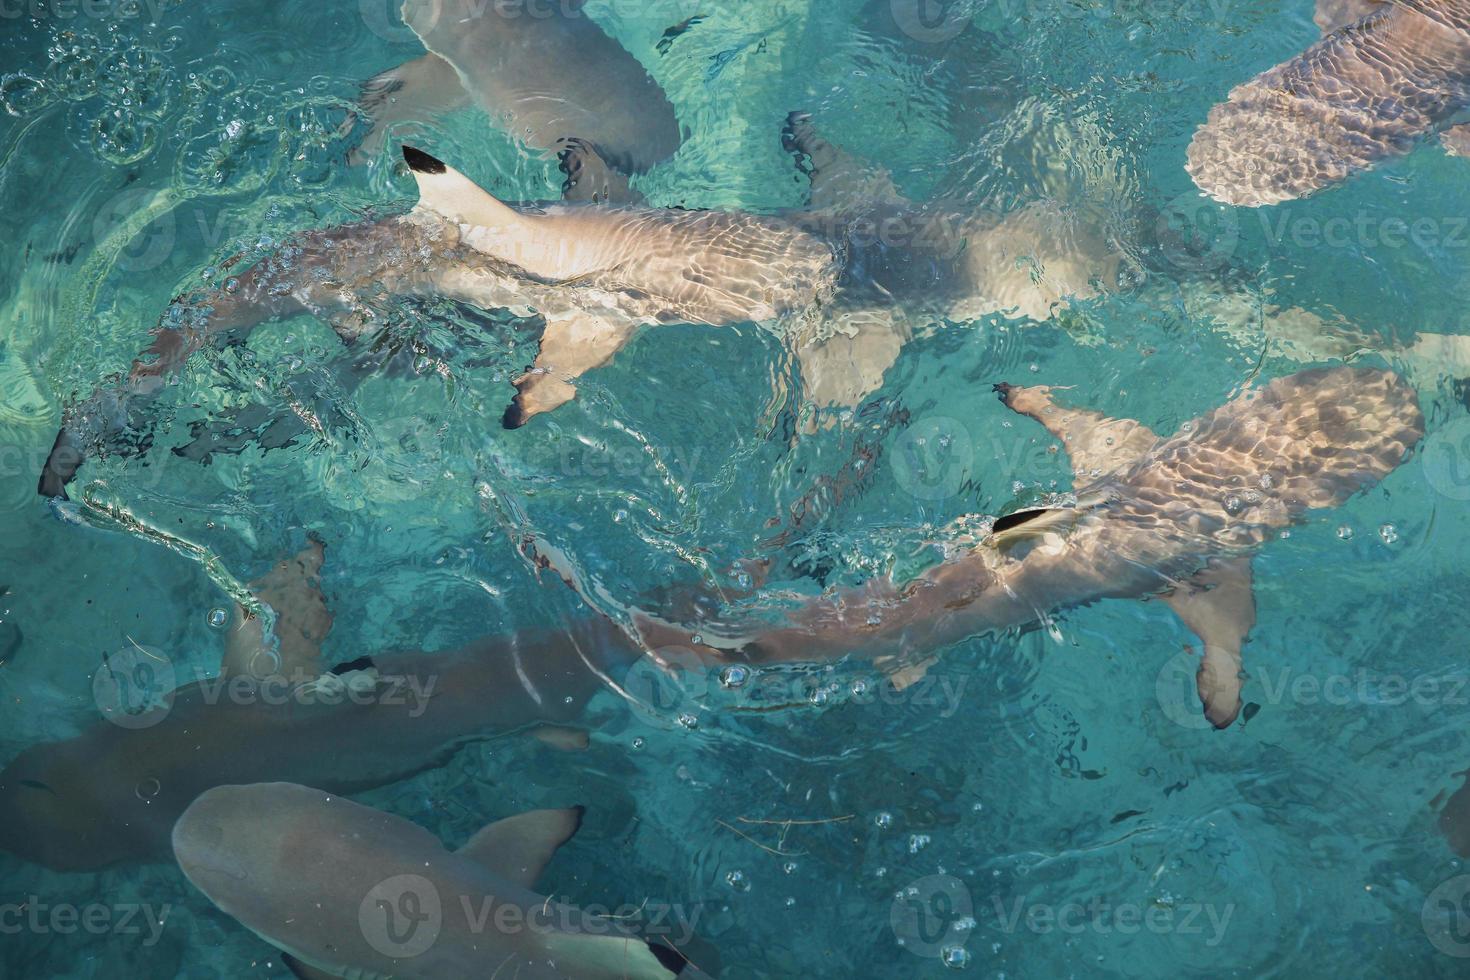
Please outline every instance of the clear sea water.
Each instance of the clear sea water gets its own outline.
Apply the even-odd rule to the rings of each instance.
[[[795,367],[776,339],[757,328],[660,328],[586,379],[578,403],[512,433],[499,427],[509,379],[534,348],[521,323],[441,311],[404,327],[428,342],[415,370],[384,373],[345,393],[324,366],[338,342],[325,325],[303,317],[262,329],[248,347],[192,363],[159,447],[188,442],[188,420],[291,384],[339,408],[334,425],[286,450],[218,457],[207,467],[157,448],[143,460],[102,459],[83,470],[90,494],[154,530],[62,520],[33,493],[63,405],[126,366],[168,302],[228,256],[414,196],[411,179],[387,156],[350,168],[337,129],[363,78],[420,53],[389,2],[26,4],[0,3],[0,652],[0,761],[96,722],[92,679],[103,655],[135,642],[167,651],[182,677],[211,674],[221,649],[208,612],[314,530],[329,542],[324,586],[336,615],[330,661],[386,649],[443,649],[493,632],[554,625],[587,611],[553,576],[537,577],[514,545],[529,532],[562,546],[612,606],[745,557],[771,558],[776,581],[829,585],[922,568],[952,519],[1001,512],[1072,483],[1065,454],[991,395],[993,381],[1075,385],[1074,399],[1168,432],[1256,380],[1299,366],[1245,311],[1265,301],[1359,333],[1365,361],[1389,364],[1418,331],[1470,335],[1470,169],[1433,145],[1313,199],[1252,213],[1201,202],[1182,167],[1189,136],[1230,87],[1303,48],[1318,35],[1303,0],[983,0],[943,29],[916,28],[904,0],[757,0],[701,4],[588,2],[588,9],[667,89],[690,136],[679,155],[639,182],[654,204],[772,210],[800,205],[804,188],[778,138],[786,112],[810,110],[833,139],[890,168],[906,193],[1001,209],[1046,197],[1110,211],[1130,270],[1122,287],[1048,322],[951,323],[916,340],[861,409],[813,432],[800,422]],[[802,675],[813,696],[780,711],[743,711],[740,696],[693,695],[639,708],[601,694],[587,710],[591,749],[569,755],[524,738],[472,743],[443,767],[361,796],[459,843],[486,821],[535,806],[589,803],[588,825],[555,859],[547,881],[571,901],[679,903],[733,976],[1458,976],[1466,971],[1468,921],[1441,888],[1465,871],[1436,829],[1432,803],[1470,763],[1465,554],[1470,550],[1470,427],[1454,363],[1411,366],[1432,432],[1417,459],[1338,511],[1318,514],[1255,559],[1259,621],[1246,648],[1248,721],[1222,733],[1197,726],[1179,654],[1194,640],[1159,603],[1110,602],[1062,614],[1048,630],[979,638],[943,652],[930,687],[886,700],[852,692],[862,672]],[[8,930],[0,944],[5,977],[286,977],[280,958],[164,865],[60,875],[0,854],[0,903],[170,906],[156,942],[111,930]],[[554,198],[556,169],[466,109],[424,128],[419,140],[506,199]],[[1399,245],[1377,232],[1392,220],[1429,219],[1433,233]],[[841,498],[792,516],[822,478],[845,473]],[[695,13],[706,17],[659,53],[662,31]],[[1402,698],[1392,683],[1434,678],[1433,694]]]

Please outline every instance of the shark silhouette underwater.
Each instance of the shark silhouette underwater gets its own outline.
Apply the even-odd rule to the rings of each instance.
[[[945,202],[914,205],[883,189],[892,182],[816,136],[803,116],[788,123],[787,142],[812,179],[812,210],[771,215],[577,203],[512,207],[427,153],[405,146],[403,155],[419,187],[419,203],[406,214],[301,234],[280,254],[239,272],[217,291],[176,301],[126,380],[68,411],[37,486],[43,496],[60,497],[86,457],[109,453],[138,454],[152,445],[146,406],[196,350],[271,320],[306,313],[325,320],[348,342],[375,331],[389,316],[384,299],[435,295],[478,308],[534,311],[545,321],[538,351],[502,420],[512,429],[575,398],[577,378],[606,363],[646,326],[673,323],[724,325],[753,322],[778,330],[796,350],[809,399],[820,406],[852,405],[877,387],[913,330],[908,316],[922,312],[964,319],[1004,310],[1042,318],[1070,298],[1092,295],[1117,271],[1120,258],[1100,232],[1043,203],[1004,215],[956,212]]]
[[[171,827],[185,808],[204,791],[228,782],[297,781],[336,793],[355,793],[400,781],[444,764],[467,743],[524,732],[560,749],[585,748],[587,734],[565,726],[578,718],[589,699],[624,672],[639,656],[619,629],[601,617],[588,617],[560,628],[490,636],[457,649],[437,652],[383,651],[330,669],[322,663],[320,645],[332,623],[317,583],[323,548],[315,544],[252,585],[258,597],[276,612],[274,648],[264,643],[262,620],[237,607],[218,678],[185,684],[166,696],[167,714],[123,727],[103,719],[69,739],[31,745],[0,771],[0,849],[59,871],[80,871],[167,860]]]
[[[1255,622],[1250,556],[1278,532],[1313,511],[1335,507],[1387,477],[1422,439],[1424,422],[1415,390],[1395,373],[1365,367],[1314,368],[1271,381],[1161,438],[1139,422],[1056,405],[1048,388],[998,388],[1009,407],[1036,420],[1063,443],[1077,474],[1076,504],[1004,515],[971,549],[900,585],[884,578],[824,596],[786,596],[778,619],[709,613],[694,626],[651,610],[628,610],[633,636],[596,614],[543,634],[490,637],[454,654],[374,656],[380,675],[439,676],[441,690],[418,721],[380,705],[292,713],[216,704],[182,690],[166,720],[137,732],[103,723],[69,741],[32,746],[0,774],[0,847],[65,870],[97,867],[118,861],[158,859],[173,821],[194,798],[225,779],[301,781],[341,793],[407,778],[467,738],[571,719],[590,695],[648,653],[665,663],[711,669],[734,662],[828,662],[861,657],[902,670],[965,638],[1046,620],[1053,612],[1107,598],[1160,598],[1204,643],[1197,679],[1204,714],[1217,727],[1229,726],[1240,710],[1242,644]],[[337,758],[364,759],[368,772],[340,769]],[[139,798],[138,786],[158,786],[151,803]],[[299,751],[302,744],[319,745],[321,757]]]
[[[549,859],[581,827],[583,808],[532,811],[487,825],[452,853],[435,836],[411,822],[316,789],[285,783],[220,786],[201,795],[183,814],[172,831],[172,850],[186,877],[216,905],[266,941],[285,951],[297,977],[504,977],[633,980],[708,976],[673,946],[641,937],[636,929],[617,920],[588,913],[531,891]]]
[[[1227,101],[1214,107],[1188,147],[1186,168],[1201,191],[1222,202],[1245,206],[1259,206],[1297,199],[1370,168],[1384,160],[1409,153],[1420,142],[1439,131],[1448,152],[1470,156],[1470,126],[1460,125],[1470,107],[1470,3],[1465,0],[1410,0],[1396,3],[1371,0],[1319,0],[1315,19],[1326,35],[1304,52],[1231,90]]]
[[[1415,389],[1393,372],[1366,368],[1317,368],[1276,379],[1181,427],[1173,436],[1160,437],[1140,422],[1057,405],[1047,387],[996,387],[1006,405],[1038,422],[1062,443],[1077,474],[1076,504],[1003,515],[978,544],[904,584],[882,578],[815,598],[790,597],[780,622],[751,621],[749,615],[711,613],[696,624],[676,623],[654,611],[633,611],[640,642],[671,664],[736,660],[754,663],[835,660],[852,655],[895,664],[896,674],[971,636],[1047,621],[1052,612],[1108,598],[1160,598],[1203,643],[1196,683],[1205,715],[1218,729],[1232,724],[1240,710],[1242,647],[1256,620],[1250,556],[1276,534],[1311,511],[1332,508],[1387,477],[1421,440],[1425,425]]]
[[[565,191],[581,201],[628,195],[627,176],[644,173],[677,152],[684,138],[668,96],[637,59],[586,15],[583,0],[543,4],[537,0],[406,0],[401,7],[402,20],[424,44],[426,54],[374,76],[364,84],[358,107],[372,125],[350,158],[356,161],[379,154],[390,132],[473,103],[528,148],[557,151],[568,179]]]

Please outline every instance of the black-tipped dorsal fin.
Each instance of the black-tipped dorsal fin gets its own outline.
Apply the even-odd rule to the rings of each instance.
[[[527,888],[532,888],[556,850],[576,833],[581,825],[584,808],[579,806],[570,809],[529,811],[488,825],[475,834],[457,853],[478,863],[498,875]]]
[[[1098,475],[1114,471],[1137,460],[1159,441],[1157,435],[1141,423],[1131,419],[1115,419],[1094,411],[1065,408],[1055,405],[1048,387],[1020,387],[999,383],[994,387],[1006,406],[1039,422],[1061,441],[1079,475]]]
[[[420,192],[419,209],[431,211],[453,222],[477,227],[502,228],[520,224],[530,219],[501,202],[462,174],[442,161],[414,147],[403,145],[403,156],[414,176]]]

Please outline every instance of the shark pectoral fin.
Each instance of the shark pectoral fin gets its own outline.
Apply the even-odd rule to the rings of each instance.
[[[794,156],[798,170],[810,180],[809,208],[844,212],[886,203],[907,203],[887,170],[862,161],[819,135],[808,113],[794,112],[789,114],[782,132],[782,147]]]
[[[911,336],[910,326],[900,311],[892,308],[848,312],[836,320],[836,329],[828,335],[801,345],[797,353],[807,400],[819,408],[852,407],[881,386],[885,373],[897,361],[900,351]]]
[[[556,850],[574,835],[581,826],[584,808],[579,806],[567,809],[529,811],[491,824],[478,831],[457,853],[480,864],[491,871],[526,888],[532,888]]]
[[[1158,442],[1158,436],[1146,426],[1133,419],[1115,419],[1094,411],[1064,408],[1054,404],[1049,387],[1019,387],[1002,383],[994,387],[1007,407],[1040,423],[1062,442],[1078,474],[1101,474],[1111,472],[1138,459]]]
[[[290,954],[282,952],[282,957],[284,964],[293,975],[301,980],[339,980],[343,975],[308,965]]]
[[[285,677],[289,682],[322,674],[321,645],[332,626],[334,617],[326,606],[320,585],[320,571],[324,562],[324,543],[313,537],[299,554],[277,563],[268,573],[250,584],[252,592],[276,613],[274,646],[265,642],[262,620],[238,605],[226,639],[226,647],[221,667],[222,676],[244,676],[262,680],[271,677]]]
[[[531,730],[530,735],[544,744],[561,751],[571,752],[586,751],[591,743],[587,731],[568,727],[549,725],[541,725]]]
[[[1440,134],[1441,145],[1445,152],[1451,155],[1470,159],[1470,124],[1462,124],[1447,129]]]
[[[939,660],[937,656],[931,656],[921,661],[903,663],[898,661],[893,664],[879,663],[878,666],[886,672],[888,681],[896,692],[902,692],[922,680],[927,674],[929,670],[938,664]]]
[[[553,961],[569,976],[616,976],[633,980],[663,980],[677,976],[693,977],[703,975],[676,950],[634,936],[618,935],[597,935],[558,930],[545,936],[545,946]]]
[[[1162,598],[1190,631],[1196,634],[1203,644],[1204,652],[1197,674],[1198,691],[1207,718],[1217,728],[1223,729],[1233,723],[1241,708],[1241,648],[1245,638],[1254,625],[1256,616],[1250,558],[1236,558],[1208,568],[1197,575],[1189,586],[1182,587]]]
[[[562,318],[548,318],[533,369],[515,381],[518,393],[502,419],[506,428],[518,428],[536,415],[559,407],[576,398],[576,388],[571,382],[587,372],[608,362],[632,337],[638,328],[636,323],[616,323],[585,314],[575,314]]]
[[[420,194],[417,208],[430,211],[452,222],[481,228],[508,229],[528,224],[532,219],[509,207],[459,172],[441,161],[411,146],[404,145],[402,149],[404,158],[415,178]]]
[[[371,120],[372,127],[359,146],[349,154],[349,163],[355,164],[380,153],[389,126],[404,121],[424,121],[440,113],[456,109],[469,103],[470,98],[454,68],[437,54],[429,53],[374,76],[363,83],[358,100],[359,109]]]

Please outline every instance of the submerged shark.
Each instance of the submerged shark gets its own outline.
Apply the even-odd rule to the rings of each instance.
[[[1230,92],[1228,101],[1215,106],[1190,143],[1186,168],[1202,191],[1229,205],[1257,206],[1297,199],[1361,172],[1388,158],[1405,154],[1426,137],[1443,130],[1447,150],[1463,155],[1470,149],[1470,126],[1455,126],[1470,108],[1470,0],[1319,0],[1316,19],[1326,36],[1298,56],[1272,68]]]
[[[967,637],[1048,620],[1052,612],[1107,598],[1160,598],[1203,643],[1197,683],[1205,715],[1217,728],[1233,723],[1241,707],[1241,648],[1255,620],[1250,556],[1278,532],[1312,511],[1334,507],[1380,481],[1402,463],[1424,433],[1416,390],[1391,371],[1341,367],[1309,370],[1277,379],[1161,437],[1140,422],[1056,405],[1048,388],[997,386],[1004,404],[1040,423],[1064,445],[1078,476],[1074,504],[1023,511],[999,518],[980,543],[904,584],[884,579],[801,602],[777,624],[713,620],[689,627],[645,611],[633,617],[643,644],[670,660],[824,661],[852,655],[909,665]]]
[[[164,699],[169,712],[154,724],[127,728],[102,720],[71,739],[30,746],[0,772],[0,849],[60,871],[94,870],[115,864],[166,861],[172,824],[201,793],[225,783],[285,780],[304,782],[335,793],[354,793],[399,781],[443,764],[467,742],[525,731],[561,748],[585,747],[585,734],[561,727],[577,717],[591,697],[639,656],[622,633],[602,618],[585,618],[556,629],[486,638],[456,650],[437,653],[382,653],[325,671],[318,661],[321,636],[330,624],[315,590],[298,588],[302,570],[310,579],[321,553],[283,570],[290,581],[262,594],[276,611],[277,646],[264,657],[259,619],[246,620],[239,609],[219,677],[187,684]]]
[[[201,795],[180,818],[172,833],[173,852],[186,877],[218,907],[298,962],[297,975],[357,978],[578,978],[582,980],[629,980],[705,976],[674,948],[645,939],[615,919],[595,916],[531,891],[548,860],[581,826],[582,809],[532,811],[485,826],[457,851],[448,851],[436,836],[406,820],[303,785],[271,783],[222,786]]]
[[[373,124],[355,155],[374,155],[381,149],[390,126],[422,120],[473,102],[529,148],[563,151],[586,144],[593,152],[575,154],[577,162],[607,163],[616,173],[597,170],[600,181],[585,180],[587,173],[567,171],[571,183],[582,184],[579,197],[589,199],[627,191],[625,175],[642,173],[676,153],[683,139],[672,104],[636,58],[586,16],[583,0],[543,3],[538,0],[408,0],[401,7],[403,21],[423,42],[426,54],[366,81],[359,104]]]
[[[403,155],[419,186],[419,203],[406,214],[298,235],[282,253],[235,273],[220,290],[175,303],[123,386],[103,390],[68,412],[37,487],[43,496],[58,497],[89,454],[147,450],[152,430],[143,407],[196,350],[271,319],[305,313],[324,318],[348,341],[383,326],[386,298],[433,295],[479,308],[535,311],[545,322],[538,356],[515,384],[517,392],[502,421],[512,429],[575,398],[577,378],[605,363],[646,326],[671,323],[724,325],[756,321],[783,333],[797,352],[810,399],[818,405],[850,405],[878,387],[920,316],[968,319],[993,311],[1044,317],[1069,298],[1094,294],[1118,271],[1119,257],[1102,234],[1047,204],[1005,214],[957,213],[944,204],[914,205],[872,189],[891,182],[813,135],[801,116],[788,125],[787,142],[812,178],[813,210],[773,215],[570,203],[515,207],[501,202],[445,163],[409,146]]]

